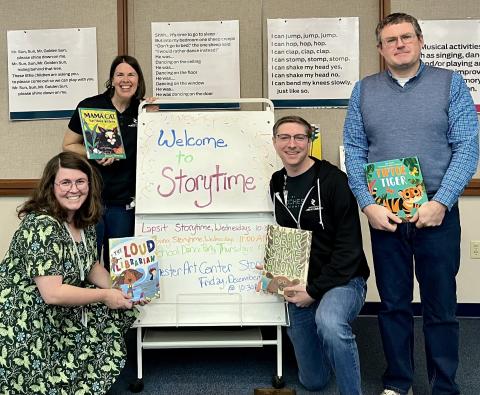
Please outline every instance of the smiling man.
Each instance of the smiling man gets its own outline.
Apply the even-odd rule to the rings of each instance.
[[[273,127],[273,144],[277,153],[283,162],[284,168],[273,174],[270,184],[270,190],[274,205],[275,219],[280,226],[312,230],[312,241],[307,284],[284,288],[285,298],[289,303],[288,311],[290,322],[287,333],[293,344],[299,371],[299,380],[310,391],[321,390],[334,373],[340,395],[361,395],[360,367],[356,342],[350,324],[357,316],[365,300],[366,286],[369,270],[363,250],[358,210],[355,199],[348,186],[346,175],[327,161],[309,157],[313,127],[305,120],[297,116],[287,116],[278,120]]]
[[[387,365],[383,380],[384,388],[383,395],[407,394],[413,382],[413,345],[414,341],[412,305],[414,271],[419,284],[423,314],[423,330],[425,338],[428,376],[433,394],[460,394],[455,379],[458,362],[459,327],[456,318],[456,276],[460,262],[460,226],[457,200],[476,170],[478,159],[478,119],[469,90],[459,73],[426,65],[420,59],[424,39],[418,21],[412,16],[400,12],[388,16],[378,24],[376,31],[377,47],[387,66],[386,71],[367,77],[356,84],[352,92],[344,128],[344,141],[347,171],[350,186],[363,212],[369,220],[377,288],[382,302],[378,317]],[[409,222],[404,223],[384,207],[376,204],[368,189],[363,167],[366,163],[407,157],[418,156],[430,202],[423,204]]]

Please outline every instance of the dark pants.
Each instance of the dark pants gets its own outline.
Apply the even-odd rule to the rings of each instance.
[[[96,225],[97,239],[97,250],[99,259],[100,259],[103,247],[103,262],[106,269],[110,271],[109,248],[109,239],[133,236],[134,234],[135,214],[135,210],[130,208],[128,210],[125,205],[104,205],[104,212],[100,222]]]
[[[400,224],[394,233],[370,229],[376,281],[382,304],[378,317],[387,367],[383,377],[384,387],[406,394],[413,381],[414,368],[413,347],[414,341],[412,308],[411,303],[413,296],[413,270],[419,284],[423,316],[423,326],[428,376],[433,394],[460,394],[455,379],[458,362],[459,326],[456,316],[456,275],[459,269],[460,255],[460,227],[458,206],[456,204],[450,212],[446,211],[442,226],[417,229],[414,224]]]

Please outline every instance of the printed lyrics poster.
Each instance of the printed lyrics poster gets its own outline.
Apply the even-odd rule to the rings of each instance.
[[[70,28],[68,29],[55,29],[7,31],[8,59],[9,108],[10,120],[21,120],[43,118],[69,118],[79,101],[98,93],[97,72],[96,28]]]
[[[429,65],[453,70],[461,74],[469,88],[478,112],[480,109],[480,20],[427,20],[419,21],[424,37],[424,46],[422,50],[422,60]]]
[[[238,20],[232,21],[174,22],[152,23],[152,59],[153,93],[155,97],[181,99],[189,98],[200,99],[216,99],[220,98],[233,99],[240,97],[239,44],[239,25]]]
[[[269,98],[280,102],[277,106],[283,106],[281,101],[304,100],[299,106],[330,106],[346,106],[355,82],[359,79],[359,21],[357,17],[347,18],[268,19],[267,21],[268,39],[268,78]]]

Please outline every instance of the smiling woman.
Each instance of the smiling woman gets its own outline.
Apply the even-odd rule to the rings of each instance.
[[[124,145],[126,158],[117,161],[110,157],[91,162],[100,172],[103,182],[102,198],[104,206],[104,213],[97,227],[97,246],[99,258],[103,255],[103,262],[106,268],[109,269],[108,239],[132,236],[134,231],[134,212],[135,178],[137,147],[137,119],[139,102],[143,99],[145,92],[145,84],[142,71],[136,59],[126,54],[115,58],[111,65],[108,79],[105,85],[107,89],[104,93],[82,100],[78,105],[68,125],[69,129],[64,136],[63,147],[64,151],[71,151],[86,156],[78,108],[103,109],[114,110],[118,119],[120,131]]]
[[[78,393],[81,389],[86,393],[105,393],[114,381],[124,363],[125,349],[123,336],[135,319],[131,301],[117,289],[111,289],[109,273],[96,260],[95,224],[101,216],[102,208],[100,199],[101,181],[97,171],[80,155],[68,151],[55,156],[47,163],[38,186],[30,197],[19,209],[18,214],[22,221],[13,238],[4,260],[0,264],[0,342],[2,346],[3,372],[0,381],[0,394],[39,393]]]

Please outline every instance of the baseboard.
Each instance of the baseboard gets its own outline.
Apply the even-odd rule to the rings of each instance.
[[[457,317],[463,317],[480,318],[480,303],[458,303],[457,308]],[[359,315],[377,315],[380,310],[381,306],[381,302],[366,302]],[[422,306],[420,302],[412,303],[413,312],[415,316],[421,316]]]

